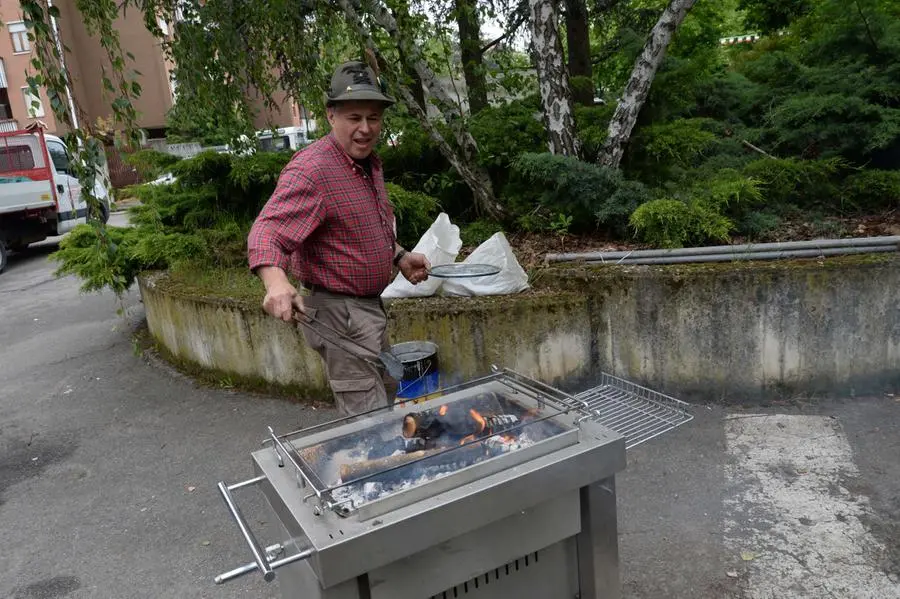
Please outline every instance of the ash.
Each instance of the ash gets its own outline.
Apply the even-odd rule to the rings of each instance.
[[[428,459],[402,467],[382,475],[376,475],[368,480],[335,489],[332,493],[333,500],[340,504],[346,504],[350,509],[354,509],[365,503],[374,502],[393,494],[435,481],[461,469],[497,456],[531,446],[537,441],[526,430],[514,438],[504,437],[498,434],[480,442],[485,449],[484,458],[459,461],[451,459],[452,451],[442,455],[446,460]],[[403,455],[405,450],[398,450],[388,455]],[[385,481],[379,480],[392,474],[398,475]]]

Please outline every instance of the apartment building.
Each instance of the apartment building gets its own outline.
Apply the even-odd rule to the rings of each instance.
[[[0,19],[3,23],[0,32],[0,132],[25,127],[37,120],[46,124],[49,133],[66,133],[65,125],[56,121],[44,90],[35,98],[29,93],[26,77],[35,72],[30,62],[34,51],[23,22],[18,1],[0,1]],[[142,88],[141,94],[135,103],[139,126],[147,131],[149,139],[165,136],[166,115],[173,105],[176,89],[172,81],[173,66],[164,54],[160,41],[146,30],[142,12],[132,7],[115,21],[123,51],[135,57],[126,67],[142,73],[138,80]],[[111,74],[109,62],[99,40],[87,33],[74,0],[51,0],[61,13],[57,21],[60,40],[69,50],[65,57],[65,65],[69,76],[71,101],[80,108],[80,117],[92,123],[113,117],[110,105],[113,99],[102,85],[103,68]],[[269,121],[280,127],[303,127],[302,113],[284,93],[277,97],[282,109],[259,115],[256,124],[262,129]],[[164,33],[168,33],[167,23],[160,22]],[[262,102],[254,101],[257,107],[262,108]]]

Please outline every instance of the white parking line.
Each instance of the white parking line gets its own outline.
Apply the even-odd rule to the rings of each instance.
[[[734,553],[743,568],[729,575],[740,577],[746,597],[756,599],[832,598],[849,599],[899,599],[900,589],[876,564],[883,546],[867,532],[863,523],[872,511],[867,497],[852,492],[854,478],[858,476],[851,449],[837,421],[829,417],[778,415],[732,415],[724,421],[728,458],[725,469],[730,491],[726,504],[726,547]]]

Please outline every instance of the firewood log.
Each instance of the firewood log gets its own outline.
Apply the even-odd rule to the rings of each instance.
[[[469,400],[455,402],[431,409],[407,414],[402,421],[402,435],[406,438],[418,437],[432,439],[446,435],[457,438],[473,435],[477,436],[485,432],[490,418],[505,413],[496,393],[482,393]]]
[[[342,464],[340,467],[340,474],[341,480],[345,482],[357,479],[361,477],[376,473],[420,459],[437,452],[438,449],[423,450],[371,460]]]

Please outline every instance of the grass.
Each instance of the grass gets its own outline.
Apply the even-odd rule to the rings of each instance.
[[[204,298],[227,298],[242,304],[260,306],[265,294],[265,288],[261,281],[246,268],[202,267],[191,264],[182,264],[170,270],[164,284],[167,291]]]

